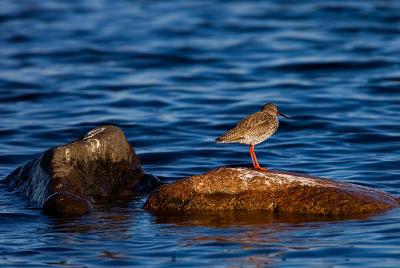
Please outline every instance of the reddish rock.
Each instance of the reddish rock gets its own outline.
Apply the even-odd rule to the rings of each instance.
[[[399,207],[399,203],[396,198],[384,192],[363,186],[304,175],[278,171],[265,172],[244,168],[219,168],[204,174],[191,177],[167,185],[163,185],[153,192],[145,204],[145,209],[162,212],[189,212],[235,210],[255,211],[260,210],[273,212],[294,213],[327,216],[340,216],[371,213]]]

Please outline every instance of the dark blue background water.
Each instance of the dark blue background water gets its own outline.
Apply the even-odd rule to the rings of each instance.
[[[283,119],[276,135],[256,149],[260,162],[271,168],[307,173],[370,186],[400,196],[400,1],[310,1],[303,5],[296,1],[115,1],[27,1],[0,0],[0,179],[4,177],[17,166],[47,148],[71,141],[96,126],[109,122],[121,126],[141,158],[145,169],[167,181],[173,181],[185,176],[200,173],[222,165],[250,165],[249,149],[240,145],[217,145],[213,140],[240,119],[271,100],[293,119]],[[146,195],[131,202],[97,210],[79,219],[57,219],[43,215],[36,205],[0,186],[0,267],[36,266],[88,267],[134,265],[150,267],[208,266],[327,266],[400,267],[400,210],[395,210],[365,218],[326,221],[277,218],[259,219],[219,217],[205,219],[159,217],[141,209]]]

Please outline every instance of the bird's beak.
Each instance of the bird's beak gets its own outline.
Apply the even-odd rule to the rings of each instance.
[[[289,117],[282,113],[278,111],[277,114],[278,114],[286,118],[290,118]]]

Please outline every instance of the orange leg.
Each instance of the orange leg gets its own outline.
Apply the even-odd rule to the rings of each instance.
[[[252,161],[252,163],[254,167],[255,169],[257,165],[256,164],[253,152],[254,148],[254,146],[252,145],[250,145],[249,150]]]
[[[252,159],[254,168],[257,170],[265,171],[269,171],[267,170],[269,169],[261,167],[257,159],[254,149],[254,145],[250,145],[250,152]]]

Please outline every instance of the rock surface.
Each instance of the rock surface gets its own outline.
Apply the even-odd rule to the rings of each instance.
[[[45,213],[52,215],[59,216],[73,216],[82,215],[88,213],[92,207],[92,205],[89,200],[83,197],[78,196],[78,195],[66,192],[56,192],[47,198],[43,205],[43,209]]]
[[[85,136],[68,144],[49,149],[30,161],[19,167],[6,177],[4,181],[11,189],[24,194],[44,208],[45,212],[57,215],[81,215],[89,211],[93,203],[104,198],[114,197],[134,187],[144,176],[139,159],[129,144],[120,128],[113,126],[102,126],[89,131]]]
[[[366,214],[386,210],[392,208],[399,207],[399,202],[391,195],[374,189],[358,185],[298,174],[276,171],[266,172],[253,170],[246,168],[220,168],[204,174],[187,178],[174,183],[162,186],[152,193],[145,204],[145,208],[153,211],[164,212],[188,212],[235,210],[245,210],[249,211],[262,210],[271,212],[294,213],[327,216],[341,216],[359,214]]]

